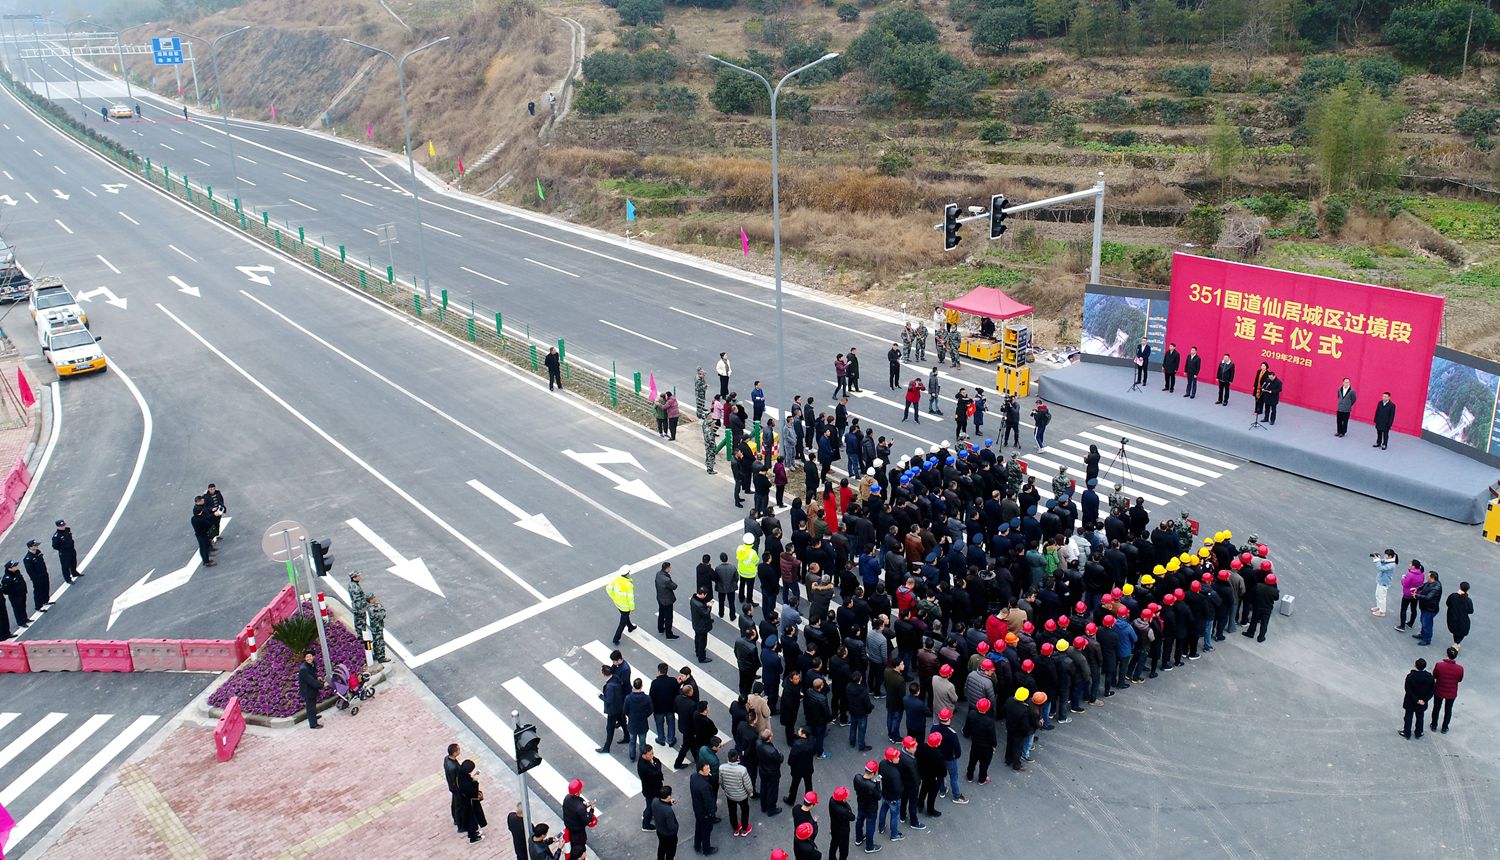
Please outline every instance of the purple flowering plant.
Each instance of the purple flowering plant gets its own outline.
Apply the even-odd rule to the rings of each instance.
[[[231,697],[238,696],[241,709],[246,713],[269,717],[289,717],[302,710],[303,706],[297,687],[297,676],[302,660],[281,642],[272,639],[261,649],[259,659],[242,666],[210,696],[208,702],[211,707],[224,708]],[[362,641],[340,621],[329,619],[325,625],[332,664],[344,663],[354,675],[365,669],[365,653]],[[320,648],[313,646],[318,675],[327,681],[332,671],[324,666]],[[296,614],[311,617],[313,609],[309,602],[303,602]],[[320,701],[334,696],[329,688],[320,694]]]

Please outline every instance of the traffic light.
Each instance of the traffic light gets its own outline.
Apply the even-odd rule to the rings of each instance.
[[[1007,229],[1004,223],[1007,214],[1003,211],[1008,202],[1004,194],[992,195],[990,210],[990,239],[998,239]]]
[[[309,541],[314,572],[318,576],[327,576],[331,574],[334,561],[334,557],[331,553],[331,538],[324,538],[320,540],[313,540]]]
[[[959,233],[961,226],[958,221],[958,205],[949,203],[945,208],[945,216],[944,229],[945,233],[944,246],[945,251],[950,251],[957,247],[961,239]]]
[[[514,731],[515,753],[518,773],[523,773],[542,764],[542,757],[540,751],[540,738],[535,726],[531,724],[517,726]]]

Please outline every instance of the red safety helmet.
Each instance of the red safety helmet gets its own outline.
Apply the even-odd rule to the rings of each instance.
[[[567,790],[570,795],[580,795],[584,787],[582,780],[574,778],[568,783]]]
[[[1268,571],[1272,570],[1273,564],[1268,560],[1262,560],[1260,563],[1260,571]]]
[[[941,677],[946,678],[951,677],[953,673],[953,667],[949,664],[944,664],[939,668],[938,673]]]
[[[804,794],[803,799],[804,802],[809,805],[816,805],[819,800],[818,794],[814,791],[810,790]]]
[[[833,790],[832,796],[835,801],[846,801],[849,795],[849,791],[847,787],[839,786]]]
[[[1218,573],[1218,579],[1226,581],[1231,578],[1231,574],[1229,570],[1220,570]]]
[[[1277,575],[1273,573],[1266,575],[1265,582],[1274,586],[1278,581]]]
[[[1054,647],[1052,643],[1048,642],[1049,643],[1043,643],[1040,647],[1040,651],[1042,655],[1050,655],[1054,652]]]
[[[796,837],[801,840],[809,840],[813,837],[814,831],[814,825],[810,822],[803,822],[796,827]]]
[[[1088,608],[1084,602],[1080,601],[1075,604],[1075,611],[1081,613],[1086,612]]]
[[[1090,621],[1085,628],[1085,633],[1090,636],[1097,634],[1098,628],[1096,624]]]
[[[1243,566],[1243,562],[1239,559],[1233,559],[1230,564],[1230,568],[1234,570],[1240,570]]]
[[[982,698],[975,703],[976,710],[982,714],[988,713],[992,705],[991,701],[987,698]]]
[[[942,741],[942,735],[937,732],[932,732],[927,737],[926,742],[931,747],[937,747],[941,745]]]
[[[952,716],[952,712],[951,709],[945,707],[938,711],[937,717],[941,721],[945,722],[951,720]]]
[[[1034,633],[1034,627],[1033,622],[1027,621],[1023,623],[1022,628],[1023,633],[1030,634]]]
[[[887,761],[895,762],[899,759],[900,753],[895,747],[888,747],[884,754]]]
[[[1171,593],[1179,600],[1185,597],[1185,593],[1183,589],[1177,588]]]
[[[1163,601],[1167,606],[1173,605],[1176,601],[1175,595],[1171,594],[1168,594],[1163,597]]]
[[[976,645],[976,652],[981,655],[988,653],[990,649],[989,643],[982,641]]]
[[[1049,632],[1057,630],[1057,625],[1056,621],[1052,619],[1047,619],[1044,624],[1044,629]]]
[[[1201,592],[1202,588],[1202,582],[1195,580],[1190,585],[1190,590],[1194,592]]]
[[[1086,648],[1088,644],[1088,640],[1082,636],[1078,636],[1073,641],[1073,647],[1080,649]]]
[[[1116,622],[1116,615],[1105,615],[1100,623],[1107,627],[1113,627]],[[1120,607],[1122,612],[1128,611],[1124,607]]]
[[[989,659],[986,659],[981,662],[980,667],[981,671],[993,671],[995,667],[993,661]]]
[[[1268,546],[1262,543],[1257,545],[1256,554],[1263,558],[1267,556],[1269,551]]]

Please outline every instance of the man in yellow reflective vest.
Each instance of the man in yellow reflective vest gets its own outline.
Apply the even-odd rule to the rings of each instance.
[[[749,532],[743,535],[742,544],[736,549],[736,562],[738,577],[738,598],[741,604],[749,603],[753,600],[754,585],[756,581],[758,570],[758,556],[754,545],[755,541],[755,536]]]
[[[628,567],[621,567],[617,572],[615,577],[606,588],[606,592],[621,615],[612,642],[618,646],[622,635],[627,629],[633,633],[637,627],[631,621],[630,614],[635,606],[634,584]]]

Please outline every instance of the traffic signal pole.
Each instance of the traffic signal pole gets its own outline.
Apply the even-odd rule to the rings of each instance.
[[[309,541],[303,540],[303,558],[308,562],[306,566],[309,596],[312,601],[312,611],[317,627],[321,648],[325,672],[331,674],[330,653],[325,629],[316,598],[318,590]]]
[[[517,756],[519,777],[520,781],[520,792],[522,800],[524,833],[529,841],[532,834],[532,819],[529,801],[530,794],[529,779],[527,775],[527,768],[520,767],[519,755]],[[519,728],[519,711],[512,709],[512,728]],[[519,754],[519,748],[515,752]]]
[[[1095,186],[1089,189],[1026,203],[1004,206],[1002,212],[1004,216],[1090,199],[1095,203],[1090,270],[1090,283],[1098,283],[1100,278],[1103,209],[1106,186],[1102,170]],[[957,217],[957,206],[949,203],[945,208],[945,222],[933,225],[935,229],[945,230],[945,251],[957,247],[959,241],[958,230],[961,225],[977,221],[985,221],[995,224],[992,211],[986,211],[965,217]],[[1004,201],[1004,195],[994,195],[991,202]]]

